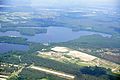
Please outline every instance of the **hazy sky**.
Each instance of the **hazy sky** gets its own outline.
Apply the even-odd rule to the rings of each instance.
[[[120,5],[119,1],[120,3],[120,0],[0,0],[0,4],[10,4],[18,6],[19,5],[31,5],[33,7],[37,6],[46,7],[56,7],[54,8],[61,7],[63,8],[68,7],[82,7],[80,6],[84,7],[99,6],[109,6],[107,7],[112,6],[119,6]]]
[[[112,5],[110,4],[115,5],[119,3],[116,1],[120,1],[118,0],[31,0],[31,5],[34,6],[86,6],[90,5],[88,6],[99,5],[107,5],[105,4],[110,5]]]

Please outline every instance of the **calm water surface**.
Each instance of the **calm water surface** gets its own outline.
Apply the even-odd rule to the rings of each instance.
[[[39,42],[43,43],[52,42],[63,42],[79,38],[80,36],[84,36],[96,34],[100,35],[104,37],[111,37],[111,35],[103,33],[96,32],[86,31],[79,31],[75,32],[71,30],[73,29],[61,27],[48,27],[47,29],[47,33],[37,34],[34,36],[29,36],[21,35],[19,32],[15,31],[0,32],[0,36],[13,36],[26,38],[29,40],[27,41],[34,42]]]
[[[2,53],[10,51],[25,51],[29,50],[29,47],[26,45],[13,44],[4,43],[0,43],[0,53]]]

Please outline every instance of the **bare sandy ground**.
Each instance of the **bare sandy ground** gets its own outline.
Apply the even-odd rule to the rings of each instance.
[[[0,75],[0,79],[1,77],[4,78],[8,78],[8,76],[2,75]]]
[[[0,80],[8,80],[6,79],[10,76],[3,75],[0,75]]]
[[[58,46],[50,49],[57,52],[63,52],[61,53],[65,52],[69,52],[69,49],[65,47],[60,47]]]
[[[2,78],[0,78],[0,80],[6,80],[8,79]]]
[[[90,55],[89,54],[78,51],[70,49],[66,47],[58,47],[58,46],[51,49],[52,50],[58,52],[65,53],[63,52],[68,52],[68,54],[66,54],[76,58],[79,58],[84,61],[91,61],[97,58],[97,57]]]
[[[68,55],[71,55],[73,57],[79,58],[84,61],[91,61],[97,58],[97,57],[91,55],[78,51],[70,51]]]

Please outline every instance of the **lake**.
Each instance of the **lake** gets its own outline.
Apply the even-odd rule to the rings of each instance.
[[[48,33],[36,34],[34,36],[30,36],[22,35],[18,31],[14,31],[0,32],[0,36],[20,37],[27,38],[28,41],[33,42],[47,43],[52,42],[58,43],[59,42],[65,42],[67,41],[76,39],[82,36],[92,35],[96,34],[100,35],[104,37],[110,37],[113,35],[103,33],[88,31],[83,31],[83,30],[75,32],[76,31],[72,31],[72,29],[63,27],[57,27],[56,26],[57,23],[60,19],[60,25],[62,20],[64,23],[64,20],[69,23],[73,22],[71,21],[69,22],[70,18],[71,20],[72,18],[75,23],[74,24],[74,25],[78,24],[76,22],[79,21],[80,25],[89,26],[97,26],[98,29],[102,27],[104,28],[102,29],[108,30],[104,27],[107,27],[112,26],[119,27],[120,18],[120,11],[119,0],[106,0],[102,2],[102,0],[100,1],[101,3],[98,2],[94,3],[95,0],[93,0],[93,2],[89,1],[87,5],[85,1],[84,1],[86,5],[82,5],[84,4],[80,2],[74,3],[77,4],[75,6],[73,2],[72,1],[73,5],[69,4],[66,7],[65,5],[67,4],[63,3],[55,6],[54,5],[48,6],[50,5],[44,5],[36,6],[36,4],[39,3],[35,1],[41,1],[39,0],[16,0],[1,0],[0,3],[0,13],[5,15],[2,15],[1,22],[3,22],[4,23],[0,23],[0,29],[3,25],[7,25],[4,27],[15,26],[13,25],[18,26],[24,28],[21,26],[24,26],[27,28],[30,28],[28,27],[34,28],[38,28],[40,27],[30,27],[33,26],[40,26],[42,25],[45,26],[41,22],[46,22],[46,23],[45,27],[47,24],[51,26],[55,25],[55,27],[46,27]],[[13,50],[16,50],[25,51],[29,49],[28,46],[24,45],[12,44],[4,43],[0,43],[0,52],[5,52]],[[50,18],[52,17],[48,15],[48,13],[52,15],[54,19],[55,16],[55,21],[51,22],[43,19],[43,21],[40,19],[36,19],[37,18],[41,18],[40,13],[43,13],[42,16]],[[15,23],[20,23],[18,22],[22,22],[22,24],[19,24],[15,25]],[[29,15],[23,14],[27,11]],[[23,23],[28,21],[29,22],[24,25],[23,25]],[[70,14],[66,14],[63,12],[66,12]],[[24,12],[20,14],[18,12]],[[31,12],[37,14],[31,14]],[[63,11],[61,12],[59,14],[59,11]],[[50,25],[51,23],[55,23],[51,25]],[[78,3],[80,4],[78,6],[77,3]],[[32,21],[35,19],[36,20],[36,21]],[[6,14],[3,12],[7,12]],[[61,17],[61,13],[63,14]],[[67,26],[71,26],[71,23],[70,25]],[[74,20],[78,20],[76,21],[74,21]],[[31,19],[34,18],[33,20]],[[60,14],[60,18],[59,16]],[[41,25],[39,24],[41,23]],[[50,11],[51,10],[53,11]],[[58,26],[59,24],[57,25]],[[78,26],[79,28],[79,25]]]
[[[29,40],[27,41],[34,42],[46,43],[51,42],[65,42],[71,40],[76,39],[82,36],[84,36],[96,34],[100,35],[104,37],[111,37],[111,35],[103,33],[88,31],[83,31],[83,30],[75,32],[76,31],[72,31],[72,29],[63,27],[47,27],[46,30],[47,28],[47,33],[37,34],[33,35],[35,36],[31,36],[21,35],[19,32],[15,31],[0,32],[0,36],[10,36],[21,37],[26,38]]]
[[[26,45],[13,44],[5,43],[0,43],[0,53],[4,53],[10,51],[25,51],[29,50],[29,47]]]

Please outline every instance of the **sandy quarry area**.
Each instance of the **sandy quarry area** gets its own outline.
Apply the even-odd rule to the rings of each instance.
[[[71,55],[73,57],[79,58],[84,61],[91,61],[97,58],[97,57],[91,55],[78,51],[70,51],[68,55]]]
[[[62,53],[67,52],[68,52],[67,56],[68,55],[75,58],[79,58],[84,61],[91,61],[97,58],[97,57],[90,55],[89,54],[78,51],[70,49],[66,47],[55,47],[51,49],[53,51],[61,53],[60,52]]]
[[[42,52],[39,51],[37,55],[40,56],[45,57],[43,58],[48,58],[59,61],[61,62],[62,60],[62,62],[66,61],[64,62],[69,61],[67,62],[71,61],[69,62],[80,64],[78,63],[81,62],[80,63],[83,62],[83,64],[92,65],[90,64],[95,65],[108,68],[113,69],[114,72],[117,72],[115,71],[120,72],[118,71],[119,69],[119,65],[114,63],[114,64],[111,62],[97,57],[86,53],[81,51],[79,51],[69,48],[65,47],[61,47],[57,46],[58,47],[54,47],[50,49],[52,50],[45,52],[44,51]],[[80,61],[78,62],[75,61],[77,60],[78,61]]]
[[[58,47],[51,48],[52,51],[64,53],[65,52],[69,52],[69,49],[65,47],[60,47],[56,46]]]

